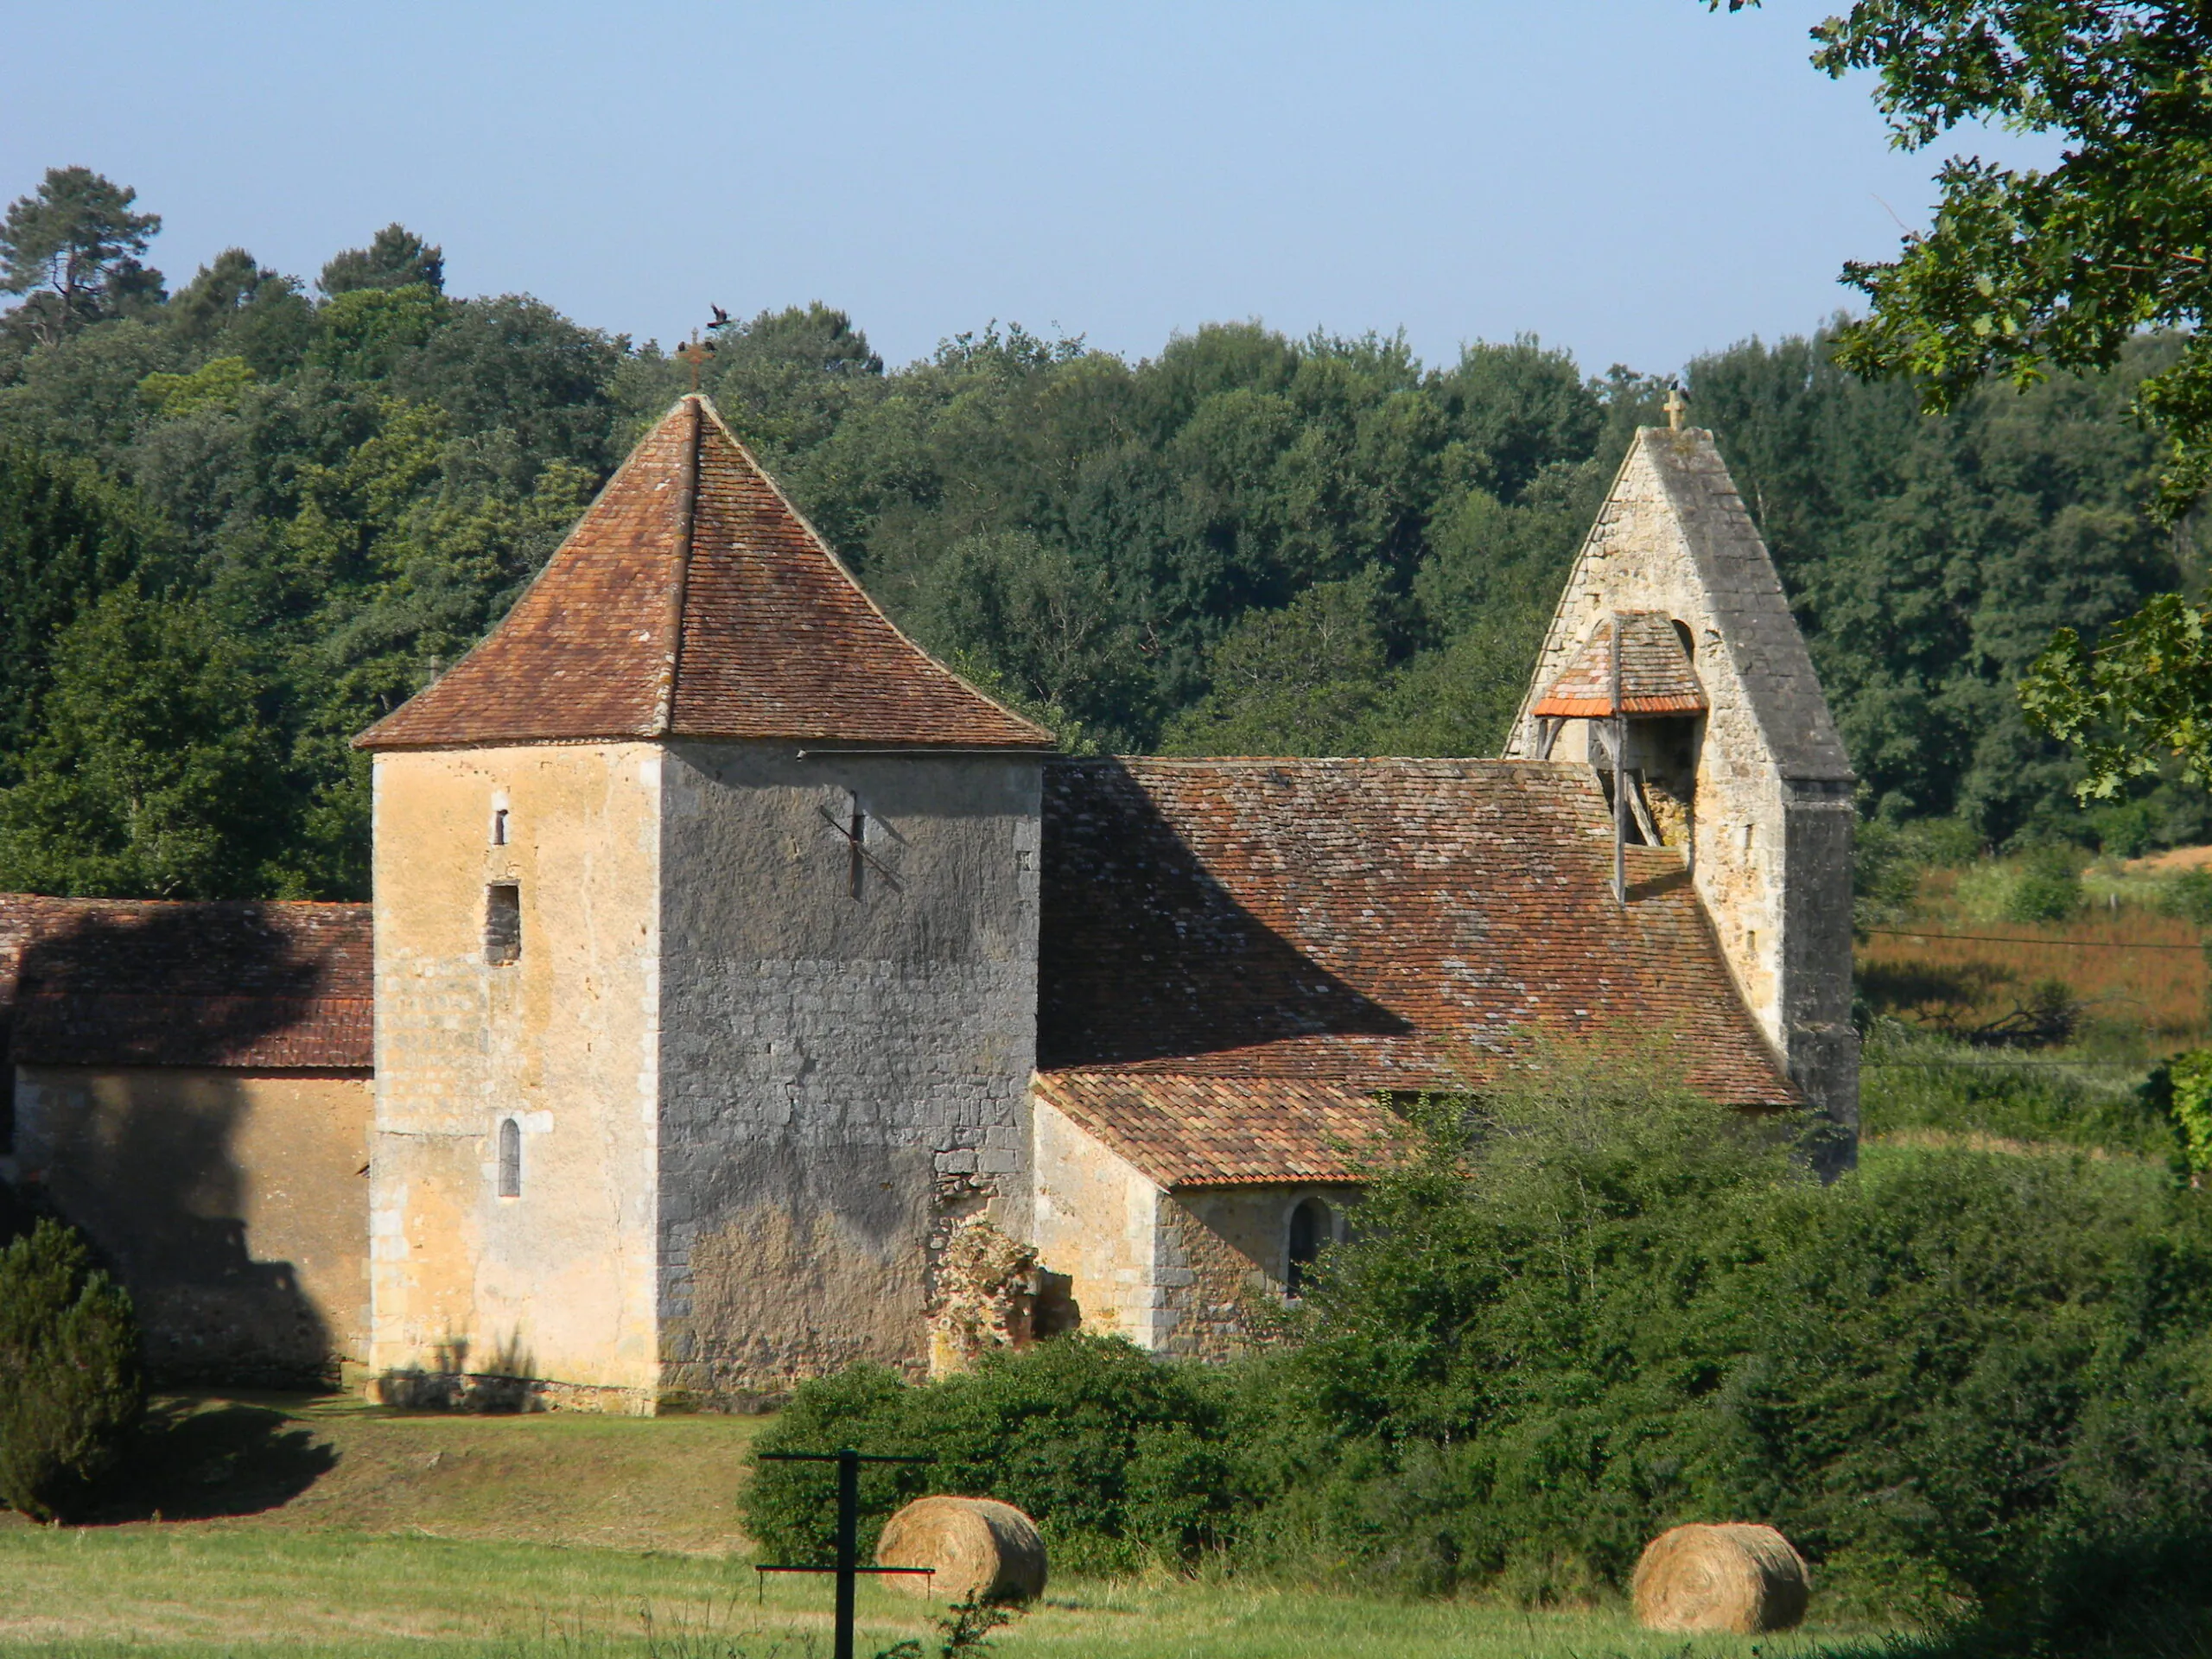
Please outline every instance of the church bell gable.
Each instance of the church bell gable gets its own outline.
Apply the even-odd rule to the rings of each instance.
[[[1588,763],[1605,782],[1627,836],[1680,849],[1738,988],[1794,1082],[1847,1131],[1856,1123],[1857,1040],[1848,1020],[1853,774],[1777,571],[1708,431],[1675,428],[1639,430],[1573,565],[1505,749],[1507,758]]]

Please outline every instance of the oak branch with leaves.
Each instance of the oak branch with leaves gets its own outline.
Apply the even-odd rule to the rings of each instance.
[[[1869,68],[1879,78],[1876,98],[1898,148],[1919,150],[1966,121],[1993,121],[2018,131],[2061,134],[2065,147],[2053,168],[2018,170],[1967,156],[1949,158],[1936,175],[1942,194],[1929,230],[1908,235],[1895,261],[1846,265],[1845,277],[1868,296],[1869,313],[1843,330],[1836,354],[1840,365],[1869,377],[1909,376],[1929,412],[1948,412],[1993,377],[2025,388],[2053,372],[2106,370],[2144,330],[2171,330],[2181,337],[2175,361],[2140,385],[2134,413],[2163,434],[2166,451],[2155,510],[2169,519],[2186,512],[2212,485],[2212,340],[2202,331],[2212,299],[2212,7],[2133,0],[1865,0],[1815,28],[1813,63],[1833,76]],[[2019,688],[2030,719],[2077,749],[2087,764],[2082,797],[2107,797],[2176,756],[2196,782],[2212,787],[2212,614],[2174,594],[2157,596],[2093,652],[2070,630],[2060,632]],[[1707,0],[1712,9],[1744,10],[1758,0]]]

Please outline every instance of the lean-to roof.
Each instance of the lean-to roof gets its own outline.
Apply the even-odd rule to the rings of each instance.
[[[16,1064],[204,1066],[255,1070],[367,1070],[372,1064],[372,963],[371,906],[346,904],[99,900],[0,893],[0,1018],[6,1020],[8,1054]]]

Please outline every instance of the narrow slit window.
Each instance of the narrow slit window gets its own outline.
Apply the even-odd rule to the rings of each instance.
[[[516,1198],[522,1195],[522,1154],[519,1126],[514,1118],[501,1121],[498,1133],[497,1163],[497,1193],[501,1198]]]
[[[522,942],[519,889],[517,884],[504,883],[487,886],[484,938],[485,961],[494,965],[511,964],[519,960]]]
[[[1285,1282],[1287,1294],[1294,1297],[1301,1294],[1310,1269],[1318,1258],[1322,1246],[1331,1238],[1331,1220],[1327,1206],[1314,1198],[1300,1201],[1289,1217]]]
[[[502,846],[507,844],[509,812],[506,808],[496,809],[493,815],[492,841],[493,845]]]

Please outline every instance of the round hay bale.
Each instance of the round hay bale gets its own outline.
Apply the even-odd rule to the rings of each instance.
[[[1027,1600],[1040,1595],[1046,1580],[1046,1555],[1035,1522],[1017,1508],[993,1500],[931,1495],[910,1503],[892,1516],[881,1534],[875,1554],[878,1566],[931,1567],[934,1575],[891,1574],[883,1580],[890,1587],[947,1602]]]
[[[1678,1525],[1648,1544],[1633,1574],[1632,1591],[1637,1619],[1646,1628],[1664,1631],[1755,1634],[1793,1628],[1804,1618],[1809,1592],[1809,1576],[1803,1560],[1779,1531],[1759,1523]]]

